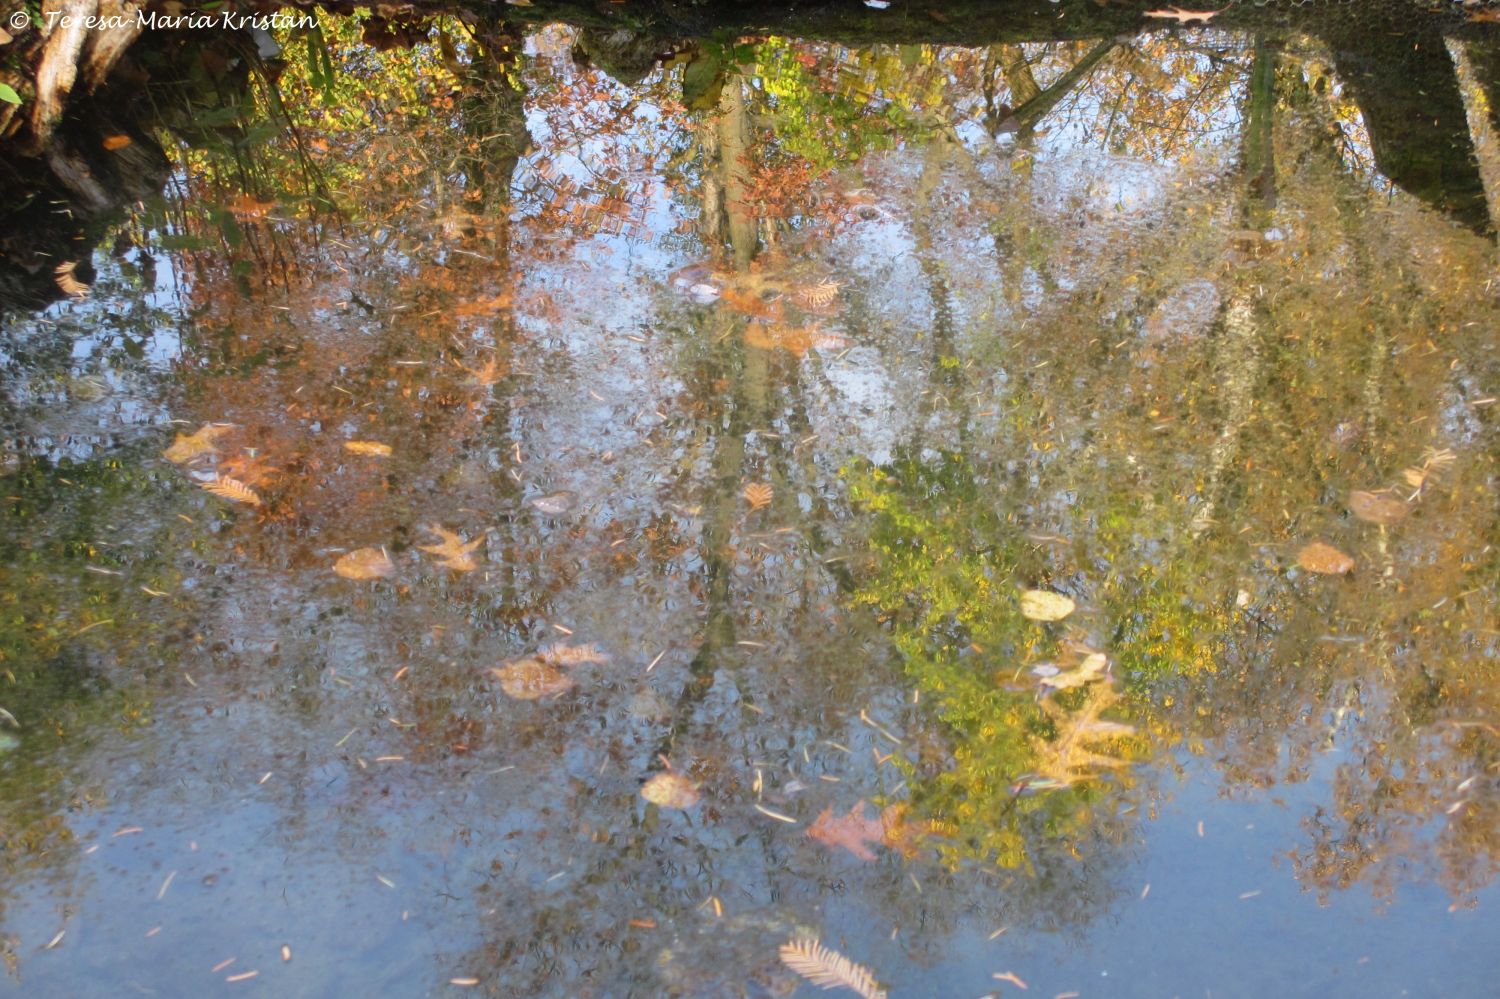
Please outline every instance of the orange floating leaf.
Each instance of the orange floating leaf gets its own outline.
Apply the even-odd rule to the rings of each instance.
[[[860,800],[843,816],[835,817],[832,806],[825,808],[808,828],[807,836],[832,848],[842,847],[862,861],[875,861],[877,855],[865,845],[886,843],[886,826],[883,816],[865,817],[866,801]]]
[[[1335,548],[1321,541],[1315,541],[1301,549],[1297,557],[1297,564],[1307,571],[1320,574],[1341,575],[1353,570],[1356,564],[1351,557]]]
[[[338,559],[333,566],[334,572],[342,577],[359,581],[391,577],[395,571],[395,566],[383,548],[365,547],[349,552]]]
[[[102,143],[103,148],[107,151],[115,151],[132,145],[132,140],[128,135],[120,134],[104,136]]]
[[[505,694],[517,700],[534,700],[562,695],[577,685],[576,681],[553,665],[534,658],[527,658],[511,662],[504,667],[492,669],[491,673],[497,677]]]

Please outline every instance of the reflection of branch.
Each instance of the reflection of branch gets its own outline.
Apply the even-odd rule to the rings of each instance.
[[[1028,132],[1085,78],[1101,60],[1116,48],[1119,43],[1113,38],[1099,43],[1091,50],[1069,71],[1034,97],[1017,107],[1006,121],[1001,124],[1002,130]]]

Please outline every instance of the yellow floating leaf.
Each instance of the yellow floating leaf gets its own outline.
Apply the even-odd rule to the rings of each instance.
[[[1061,594],[1040,590],[1027,590],[1021,595],[1020,604],[1022,615],[1028,619],[1038,621],[1059,621],[1071,614],[1076,606],[1073,600]]]
[[[334,572],[341,577],[356,580],[366,580],[389,577],[395,573],[395,567],[383,548],[366,547],[351,551],[338,559],[333,566]]]
[[[344,442],[344,449],[353,454],[376,457],[389,457],[392,453],[391,446],[375,441],[353,440]]]
[[[254,491],[244,483],[234,478],[218,477],[212,480],[200,483],[201,487],[212,494],[224,499],[253,506],[261,506],[261,499]]]
[[[212,441],[233,429],[232,425],[220,424],[206,424],[192,435],[177,434],[173,445],[163,452],[163,457],[172,462],[180,464],[204,454],[218,453]]]
[[[751,483],[744,486],[743,495],[749,504],[752,510],[761,508],[769,505],[773,497],[773,489],[769,484]]]
[[[1350,556],[1323,542],[1317,541],[1307,545],[1298,553],[1297,564],[1307,571],[1320,574],[1341,575],[1352,571],[1356,564]]]
[[[646,782],[640,789],[640,795],[647,801],[664,808],[683,809],[691,807],[699,801],[700,795],[695,784],[687,778],[671,773],[658,773]]]

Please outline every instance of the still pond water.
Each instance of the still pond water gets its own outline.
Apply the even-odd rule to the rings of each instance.
[[[72,276],[89,294],[6,315],[0,349],[0,703],[18,724],[0,727],[0,993],[19,995],[789,996],[817,994],[778,954],[811,937],[869,971],[890,996],[1200,997],[1493,995],[1500,856],[1500,342],[1494,242],[1471,221],[1392,182],[1331,52],[1306,36],[1267,41],[1207,30],[989,48],[843,45],[769,37],[705,44],[622,70],[570,27],[485,37],[440,20],[383,52],[361,44],[356,23],[326,19],[330,81],[290,42],[276,103],[262,80],[165,114],[158,133],[176,164],[165,193],[119,220]],[[1450,48],[1482,174],[1493,181],[1493,132],[1470,52]]]

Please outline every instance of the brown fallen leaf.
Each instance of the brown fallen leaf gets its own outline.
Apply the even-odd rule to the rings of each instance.
[[[426,525],[424,530],[440,538],[442,543],[436,545],[416,546],[422,551],[439,556],[439,564],[447,568],[460,572],[470,572],[478,568],[478,564],[472,553],[485,542],[483,536],[466,543],[461,536],[436,524]]]
[[[1321,541],[1316,541],[1307,545],[1298,552],[1297,564],[1307,571],[1320,574],[1341,575],[1352,571],[1355,566],[1354,559],[1335,548]]]
[[[577,685],[576,681],[553,665],[535,658],[526,658],[512,662],[503,667],[495,668],[489,671],[499,679],[504,693],[517,700],[533,700],[561,695]]]
[[[358,455],[376,457],[390,457],[393,449],[388,445],[375,441],[357,440],[345,441],[343,446],[346,451]]]
[[[655,775],[643,784],[640,790],[640,796],[647,801],[660,807],[678,809],[690,808],[700,800],[700,795],[696,785],[689,779],[678,774],[662,772]]]
[[[1389,526],[1405,518],[1410,513],[1410,507],[1404,502],[1388,494],[1356,490],[1349,493],[1348,508],[1358,519],[1384,526]]]
[[[773,489],[769,484],[751,483],[745,486],[742,493],[752,510],[760,509],[769,505],[773,498]]]
[[[236,479],[221,476],[214,479],[200,483],[201,488],[210,493],[224,499],[253,506],[261,506],[261,499],[255,492],[244,483]]]
[[[879,985],[872,972],[842,955],[824,946],[816,939],[801,938],[792,940],[779,948],[778,955],[787,967],[813,984],[825,989],[842,987],[852,990],[864,999],[886,999],[887,993]]]
[[[191,435],[177,434],[174,443],[162,453],[163,457],[174,463],[183,463],[201,455],[218,453],[213,441],[233,429],[232,425],[222,424],[206,424]]]
[[[501,681],[502,689],[507,695],[519,700],[533,700],[562,694],[576,686],[576,681],[562,670],[583,664],[601,664],[609,662],[608,657],[593,645],[570,646],[559,642],[541,650],[534,655],[520,658],[489,671]]]
[[[395,571],[395,566],[383,548],[366,547],[354,550],[340,557],[333,566],[334,572],[341,577],[360,581],[391,577]]]
[[[886,843],[886,826],[883,816],[878,814],[869,818],[865,817],[866,802],[860,799],[845,815],[836,817],[831,806],[824,809],[805,832],[809,837],[832,848],[844,847],[861,861],[873,861],[877,859],[876,854],[865,845]]]

